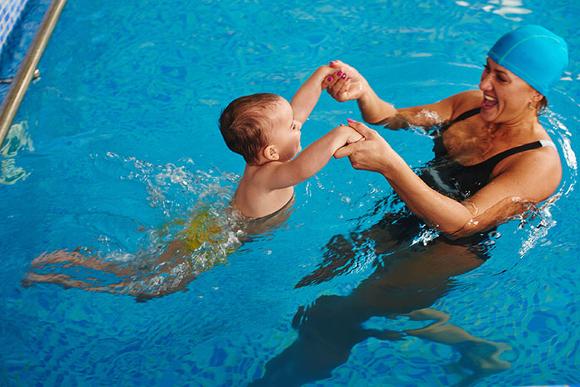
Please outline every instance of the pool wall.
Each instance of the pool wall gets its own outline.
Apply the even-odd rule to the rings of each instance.
[[[0,109],[0,145],[2,145],[4,139],[8,133],[10,126],[29,85],[34,76],[35,71],[46,46],[53,30],[66,3],[66,0],[53,0],[37,32],[35,37],[19,67],[20,68],[11,82],[9,91],[4,100]]]
[[[9,35],[14,27],[20,16],[21,15],[28,0],[8,0],[8,2],[2,2],[0,5],[0,52],[2,51]]]

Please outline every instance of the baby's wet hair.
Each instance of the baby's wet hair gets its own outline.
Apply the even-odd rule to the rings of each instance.
[[[258,162],[259,158],[259,153],[263,148],[267,146],[267,133],[272,127],[272,123],[268,115],[280,101],[282,97],[278,95],[270,93],[258,93],[240,97],[232,101],[224,110],[220,116],[219,121],[219,127],[226,144],[230,150],[243,156],[245,160],[248,164],[254,164]]]

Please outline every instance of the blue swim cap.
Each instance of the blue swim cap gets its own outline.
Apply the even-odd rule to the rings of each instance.
[[[543,95],[547,94],[551,86],[557,81],[568,64],[568,51],[567,44],[562,38],[541,26],[535,25],[527,25],[510,32],[502,36],[489,51],[488,56],[498,64],[506,68],[526,82]]]

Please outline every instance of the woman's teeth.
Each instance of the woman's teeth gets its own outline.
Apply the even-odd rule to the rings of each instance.
[[[484,99],[482,104],[483,106],[484,107],[489,108],[495,106],[497,103],[497,99],[493,97],[486,95],[484,95]]]

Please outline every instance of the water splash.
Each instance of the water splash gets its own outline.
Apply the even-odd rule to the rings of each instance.
[[[423,225],[421,230],[411,243],[411,245],[422,244],[423,246],[427,246],[430,242],[436,239],[440,234],[440,233],[437,229]]]
[[[122,168],[121,179],[141,182],[148,193],[147,202],[152,208],[160,208],[167,220],[164,224],[145,231],[147,236],[146,245],[135,251],[101,251],[93,253],[83,248],[72,251],[61,250],[41,255],[32,262],[32,269],[23,281],[27,284],[45,282],[92,291],[131,295],[141,300],[166,295],[184,289],[197,276],[217,265],[224,263],[232,252],[238,249],[249,232],[244,219],[229,207],[238,177],[234,174],[220,173],[213,170],[195,170],[192,159],[180,160],[181,165],[170,163],[158,165],[130,156],[122,156],[109,151],[104,157],[92,154],[92,159],[104,159],[106,164],[119,163]],[[97,239],[106,246],[113,236],[101,234]],[[71,266],[81,270],[68,271]]]
[[[166,218],[175,218],[183,215],[185,206],[186,210],[200,201],[211,203],[213,207],[224,208],[228,206],[239,178],[236,174],[217,171],[212,169],[206,170],[195,169],[195,164],[192,159],[179,160],[184,164],[180,165],[172,163],[157,165],[147,161],[140,160],[133,156],[122,156],[109,151],[106,155],[107,160],[120,161],[128,172],[125,176],[121,176],[121,180],[134,180],[145,184],[145,188],[148,194],[147,201],[152,208],[161,208]]]
[[[443,124],[444,121],[436,111],[434,111],[426,109],[423,109],[417,113],[416,117],[421,120],[424,120],[429,122],[433,122],[433,125],[439,125]]]
[[[520,224],[520,228],[524,228],[525,224],[529,225],[525,229],[527,230],[526,237],[523,241],[519,251],[520,258],[524,258],[528,252],[541,242],[545,241],[550,229],[557,225],[556,219],[553,219],[550,209],[554,204],[555,200],[546,204],[536,211],[532,217],[533,223],[523,217],[521,219]]]
[[[558,222],[553,218],[551,210],[560,199],[569,197],[574,190],[577,179],[578,170],[577,159],[571,145],[571,141],[572,133],[565,124],[565,119],[559,114],[548,109],[544,116],[548,120],[547,130],[560,146],[561,148],[568,174],[564,174],[563,180],[557,192],[548,200],[540,206],[525,214],[518,216],[519,222],[518,230],[525,230],[525,238],[523,238],[519,253],[520,258],[524,258],[528,252],[541,243],[547,242],[547,237],[549,232]]]

